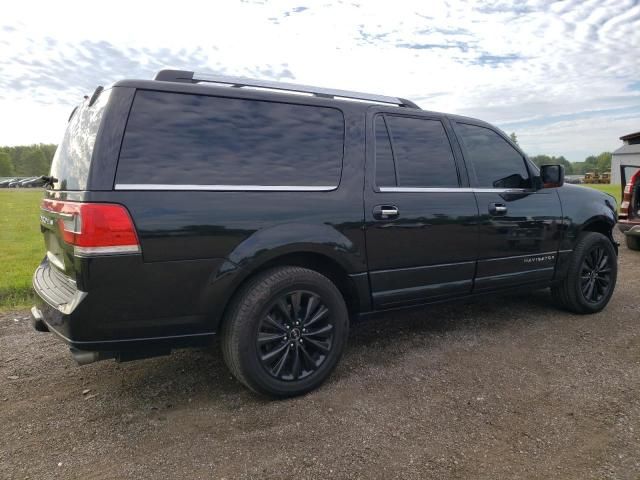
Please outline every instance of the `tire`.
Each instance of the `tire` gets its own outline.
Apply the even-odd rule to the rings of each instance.
[[[236,379],[255,392],[273,397],[289,397],[303,394],[318,387],[326,380],[340,359],[346,343],[348,331],[348,313],[342,294],[329,279],[315,271],[299,267],[278,267],[263,272],[250,279],[233,299],[223,321],[221,340],[224,361]]]
[[[567,275],[560,284],[552,287],[552,295],[557,304],[562,308],[578,314],[589,314],[601,311],[608,303],[613,293],[617,277],[617,256],[613,245],[609,239],[601,233],[593,232],[584,232],[579,237],[569,264]]]
[[[625,235],[626,245],[630,250],[640,250],[640,236]]]

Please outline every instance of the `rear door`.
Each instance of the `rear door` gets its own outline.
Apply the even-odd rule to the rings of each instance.
[[[476,278],[474,284],[474,292],[486,291],[535,282],[544,282],[553,278],[562,227],[562,215],[559,197],[555,189],[534,189],[533,172],[523,155],[499,132],[483,124],[454,122],[455,131],[462,148],[472,187],[478,203],[479,215],[478,243],[479,253]]]
[[[415,304],[465,294],[471,291],[477,252],[477,208],[474,196],[468,187],[466,173],[456,161],[449,138],[453,134],[443,117],[422,115],[401,115],[379,111],[369,115],[367,130],[367,158],[365,194],[366,243],[370,279],[374,308],[386,308],[406,304]]]

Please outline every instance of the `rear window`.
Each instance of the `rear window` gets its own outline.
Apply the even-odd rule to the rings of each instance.
[[[51,167],[51,175],[58,180],[53,187],[58,190],[86,190],[90,164],[97,134],[111,91],[106,89],[100,95],[93,105],[89,107],[87,101],[80,105],[74,113],[69,122],[62,141],[55,152]]]
[[[341,173],[344,141],[344,118],[339,110],[331,108],[185,94],[148,91],[137,91],[128,122],[117,171],[116,184],[121,188],[126,185],[197,186],[217,186],[318,187],[333,188],[338,185]]]

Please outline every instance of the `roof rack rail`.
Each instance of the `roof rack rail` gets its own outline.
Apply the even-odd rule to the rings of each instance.
[[[290,83],[222,75],[196,73],[191,71],[173,70],[161,70],[155,75],[154,80],[187,83],[211,83],[227,85],[234,87],[254,87],[311,94],[318,97],[329,98],[339,98],[369,101],[416,109],[421,109],[418,105],[406,99],[395,97],[319,87]]]

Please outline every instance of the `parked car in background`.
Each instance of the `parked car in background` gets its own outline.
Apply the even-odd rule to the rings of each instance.
[[[7,185],[10,188],[20,188],[22,182],[30,178],[31,177],[17,177]]]
[[[21,183],[21,187],[24,188],[30,188],[43,187],[46,183],[45,177],[43,176],[36,176],[38,177],[33,177],[25,180]]]
[[[36,178],[39,178],[37,177],[27,177],[22,179],[13,186],[16,188],[23,188],[28,187],[29,182],[30,182]]]
[[[584,177],[583,175],[566,175],[564,180],[568,183],[573,184],[579,184],[583,183]]]
[[[636,166],[629,166],[623,165],[620,167],[623,190],[623,198],[620,207],[618,228],[625,234],[626,245],[629,249],[636,250],[640,250],[640,168]]]
[[[478,119],[424,110],[402,98],[234,77],[203,75],[185,71],[161,71],[154,80],[123,80],[106,89],[99,88],[73,112],[63,139],[55,154],[39,217],[46,255],[32,277],[39,302],[32,310],[35,329],[52,331],[71,346],[71,353],[80,365],[112,357],[122,361],[168,353],[177,347],[210,345],[217,335],[226,364],[237,379],[255,392],[277,396],[300,395],[320,385],[336,366],[346,345],[349,321],[379,312],[520,289],[550,288],[555,304],[581,315],[603,310],[614,292],[617,272],[617,245],[612,237],[617,207],[614,197],[590,188],[565,184],[562,165],[535,166],[504,132]]]
[[[0,188],[8,188],[10,183],[11,183],[19,179],[15,177],[11,177],[13,178],[8,178],[1,181],[0,182]]]
[[[12,188],[27,188],[40,187],[44,186],[45,182],[42,176],[33,176],[31,177],[22,177],[13,179],[5,185],[5,187]]]

